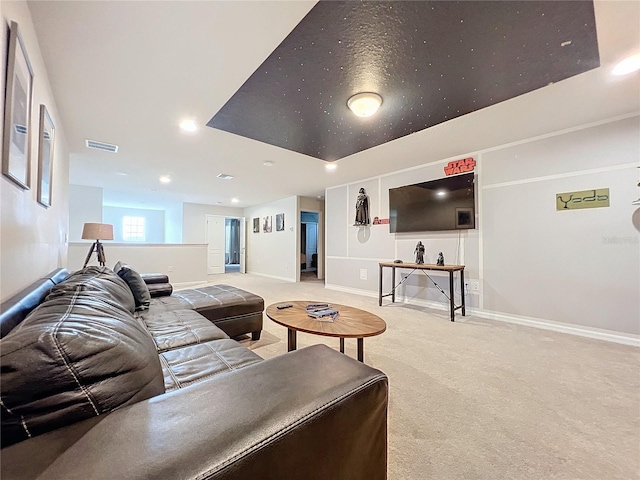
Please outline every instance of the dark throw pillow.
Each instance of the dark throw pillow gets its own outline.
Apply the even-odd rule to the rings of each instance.
[[[147,310],[150,304],[151,298],[149,290],[146,284],[138,272],[131,267],[123,264],[117,273],[128,285],[134,297],[136,308],[136,310]]]

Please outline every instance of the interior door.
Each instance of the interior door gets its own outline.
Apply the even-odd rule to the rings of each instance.
[[[317,243],[318,225],[315,223],[306,223],[306,258],[307,262],[306,269],[311,268],[313,255],[317,253]]]
[[[211,215],[207,215],[206,224],[206,238],[208,245],[208,256],[207,273],[212,274],[225,273],[225,217]]]
[[[244,217],[240,219],[240,273],[246,273],[246,220]]]

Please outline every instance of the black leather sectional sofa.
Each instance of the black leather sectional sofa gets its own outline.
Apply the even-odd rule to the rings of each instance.
[[[224,288],[218,293],[236,298],[236,305],[223,313],[213,289],[179,293],[154,299],[146,312],[136,312],[131,290],[119,276],[105,267],[89,267],[70,275],[63,269],[41,279],[2,305],[0,331],[2,441],[0,478],[6,479],[301,479],[386,479],[388,385],[386,375],[324,346],[316,346],[264,360],[228,336],[240,330],[254,333],[257,323],[255,312],[245,312],[241,304],[263,299],[247,292]]]

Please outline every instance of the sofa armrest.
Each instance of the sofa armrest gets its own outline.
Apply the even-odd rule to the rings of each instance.
[[[147,285],[154,284],[161,284],[170,283],[168,275],[164,274],[156,273],[144,273],[140,274],[142,279]]]
[[[173,291],[173,286],[169,282],[169,278],[166,274],[154,273],[149,273],[145,274],[141,274],[141,277],[147,286],[149,290],[150,294],[152,298],[171,295]]]
[[[152,398],[99,417],[16,444],[2,451],[1,477],[18,480],[30,478],[51,479],[175,478],[184,479],[332,479],[369,480],[386,479],[388,382],[384,374],[322,345],[318,345],[270,359],[183,389]]]

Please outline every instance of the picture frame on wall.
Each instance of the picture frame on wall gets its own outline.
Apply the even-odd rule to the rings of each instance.
[[[38,158],[38,180],[37,201],[41,204],[47,207],[51,207],[53,158],[55,135],[55,127],[45,105],[41,104],[39,114],[39,135]]]
[[[266,233],[271,233],[272,231],[272,216],[266,216],[264,217],[263,218],[263,232]]]
[[[253,233],[259,233],[260,231],[260,219],[258,218],[253,218]]]
[[[5,93],[4,128],[3,134],[2,173],[23,189],[30,189],[30,156],[31,112],[34,74],[23,42],[19,34],[17,23],[12,21],[10,25],[9,41],[6,70],[7,78]]]
[[[276,231],[284,231],[284,213],[282,213],[276,215]]]

